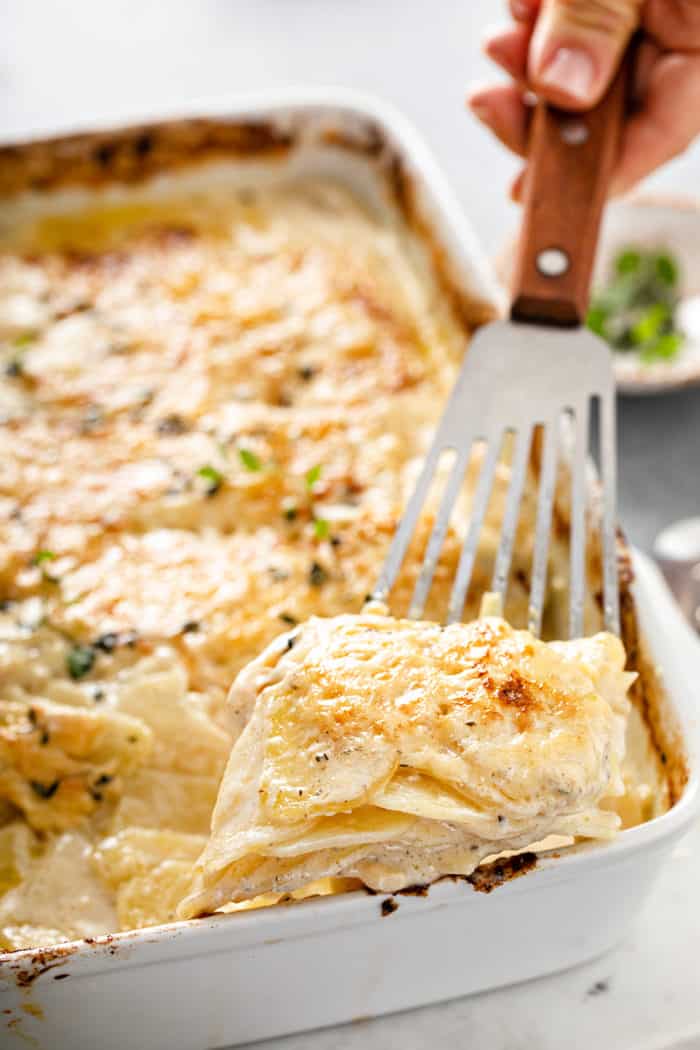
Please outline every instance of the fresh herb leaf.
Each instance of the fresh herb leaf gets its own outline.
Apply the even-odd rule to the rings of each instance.
[[[256,454],[250,450],[244,447],[239,447],[238,451],[240,459],[245,469],[251,472],[259,472],[262,468],[262,462]]]
[[[619,253],[613,264],[613,274],[608,284],[594,294],[587,317],[587,325],[594,332],[603,338],[618,352],[637,352],[644,363],[672,359],[683,344],[684,336],[676,324],[675,315],[678,304],[679,267],[675,259],[667,252],[641,250],[630,248]]]
[[[53,560],[56,556],[55,553],[49,550],[41,550],[37,552],[32,560],[33,566],[39,566],[44,562]]]
[[[222,486],[224,479],[223,474],[213,466],[207,464],[198,469],[197,475],[207,482],[206,492],[208,496],[212,496],[216,494]]]
[[[672,287],[676,286],[678,281],[679,271],[677,263],[670,255],[661,253],[657,255],[655,263],[657,275],[663,282]]]
[[[639,251],[631,249],[626,249],[619,254],[615,263],[615,269],[618,275],[623,275],[638,272],[642,261],[642,257]]]
[[[329,523],[326,519],[316,518],[314,521],[314,532],[317,539],[322,540],[327,538],[329,533]]]
[[[656,360],[670,360],[676,355],[683,341],[682,334],[675,332],[671,332],[660,336],[655,342],[644,349],[641,353],[641,357],[644,362],[650,362]]]
[[[643,312],[631,329],[631,337],[635,343],[642,346],[655,340],[667,330],[669,323],[672,323],[671,311],[669,305],[662,303],[656,303]]]
[[[35,341],[36,337],[35,333],[27,331],[16,336],[13,342],[13,346],[18,349],[23,349],[29,346]]]
[[[66,659],[66,663],[67,669],[71,677],[75,680],[79,680],[91,671],[95,661],[96,655],[94,647],[90,645],[75,644],[68,653]]]
[[[317,464],[306,473],[305,478],[307,489],[311,490],[315,484],[319,481],[322,471],[322,465]]]

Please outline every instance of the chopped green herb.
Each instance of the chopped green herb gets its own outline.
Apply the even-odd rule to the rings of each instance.
[[[305,479],[307,488],[311,490],[316,483],[320,479],[322,471],[322,465],[317,464],[306,473]]]
[[[205,465],[197,470],[197,475],[207,482],[206,495],[212,497],[217,493],[223,484],[224,478],[223,474],[213,466],[209,465]]]
[[[32,565],[39,567],[55,559],[56,555],[51,550],[41,550],[32,558]],[[46,568],[41,568],[42,579],[46,582],[55,584],[60,582],[59,578],[48,572]]]
[[[67,669],[70,675],[74,680],[78,680],[90,672],[95,662],[96,654],[94,647],[90,645],[75,644],[68,653],[66,659],[66,663]]]
[[[30,331],[19,334],[13,341],[13,346],[18,349],[23,349],[30,345],[35,341],[36,337],[35,333]]]
[[[328,537],[329,533],[329,522],[325,519],[318,518],[314,520],[314,531],[317,539],[322,540]]]
[[[251,472],[256,472],[262,470],[262,462],[256,454],[247,448],[239,447],[238,451],[240,459],[245,469]]]
[[[618,352],[637,352],[643,362],[673,359],[685,340],[675,321],[675,314],[678,303],[679,268],[675,260],[666,252],[626,249],[618,254],[614,262],[613,275],[608,284],[594,295],[587,317],[587,327],[603,338]]]
[[[52,560],[56,557],[55,553],[49,550],[41,550],[37,552],[32,560],[32,565],[39,566],[44,562]]]

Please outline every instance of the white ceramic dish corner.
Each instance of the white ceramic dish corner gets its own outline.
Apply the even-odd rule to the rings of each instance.
[[[432,887],[426,896],[398,896],[396,910],[382,909],[385,897],[358,893],[117,935],[48,949],[13,953],[0,960],[0,1045],[15,1050],[29,1046],[54,1050],[160,1050],[206,1050],[413,1007],[508,984],[563,969],[605,952],[625,935],[668,853],[698,811],[700,676],[700,648],[651,564],[637,556],[637,598],[641,625],[654,661],[662,668],[687,750],[690,779],[679,802],[664,816],[621,834],[614,843],[541,860],[528,876],[509,881],[489,895],[476,892],[469,883],[446,881]],[[255,116],[330,122],[374,121],[406,162],[435,235],[470,295],[495,302],[496,288],[464,216],[427,151],[410,127],[386,107],[357,95],[310,93],[207,108],[207,113],[245,120]],[[362,177],[361,160],[320,154],[317,143],[289,162],[302,171],[333,163],[338,174],[352,181]]]

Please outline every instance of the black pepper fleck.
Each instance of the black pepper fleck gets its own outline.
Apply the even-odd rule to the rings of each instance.
[[[195,620],[187,620],[183,625],[181,629],[181,633],[186,634],[191,633],[195,633],[199,631],[201,626],[200,622]]]
[[[383,900],[380,907],[382,918],[390,915],[397,911],[399,906],[397,901],[392,896]]]
[[[295,617],[288,613],[284,612],[278,614],[278,619],[284,623],[290,626],[297,626],[298,621]]]
[[[137,156],[142,158],[147,156],[153,150],[153,140],[151,134],[145,133],[135,138],[133,145],[134,152]]]
[[[94,643],[94,646],[98,649],[106,653],[112,652],[119,645],[119,635],[115,632],[107,632],[98,637]]]
[[[316,587],[320,587],[328,580],[328,574],[325,568],[321,564],[316,561],[313,561],[309,571],[309,581],[312,586]]]
[[[47,785],[37,781],[32,780],[30,783],[32,790],[41,798],[46,800],[51,799],[56,792],[59,786],[59,780],[55,780],[51,783]]]
[[[180,415],[173,413],[162,418],[157,424],[156,430],[160,435],[179,436],[187,432],[189,428],[187,423]]]
[[[111,143],[104,143],[95,150],[95,156],[99,164],[104,167],[108,167],[113,158],[116,151],[115,145]]]

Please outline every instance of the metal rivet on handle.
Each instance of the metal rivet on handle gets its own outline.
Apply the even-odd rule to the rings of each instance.
[[[550,248],[542,251],[537,255],[536,264],[539,271],[543,276],[550,277],[560,277],[568,271],[570,262],[568,255],[563,250],[556,248]]]
[[[562,140],[568,145],[576,146],[581,145],[587,141],[589,136],[589,129],[582,120],[569,120],[562,124],[560,129]]]

